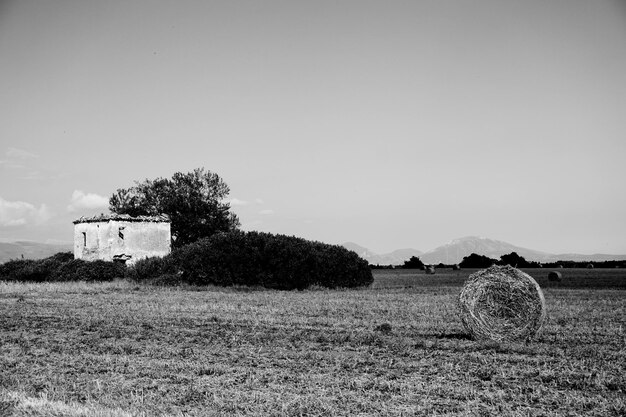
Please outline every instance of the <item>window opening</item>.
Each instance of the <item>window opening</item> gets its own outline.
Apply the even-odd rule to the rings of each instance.
[[[83,246],[86,247],[86,232],[82,232],[83,238]]]
[[[119,227],[118,231],[118,235],[121,240],[124,240],[124,235],[123,230],[124,232],[125,227]]]

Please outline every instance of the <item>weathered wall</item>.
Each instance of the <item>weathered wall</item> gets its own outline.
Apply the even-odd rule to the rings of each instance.
[[[127,260],[127,264],[132,264],[141,259],[154,256],[164,256],[170,253],[171,234],[169,222],[137,222],[117,220],[108,221],[76,223],[74,230],[74,255],[75,259],[92,260],[100,259],[105,260],[113,260],[116,256]]]

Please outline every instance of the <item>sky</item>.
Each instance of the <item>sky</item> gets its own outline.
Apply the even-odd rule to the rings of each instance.
[[[219,174],[230,187],[231,209],[239,216],[243,229],[285,234],[336,244],[353,241],[380,254],[404,247],[426,251],[463,236],[478,235],[549,253],[626,253],[626,2],[603,0],[461,0],[405,1],[333,0],[297,1],[254,0],[196,1],[0,0],[0,239],[72,242],[74,218],[108,211],[109,195],[145,179],[166,178],[201,167]]]

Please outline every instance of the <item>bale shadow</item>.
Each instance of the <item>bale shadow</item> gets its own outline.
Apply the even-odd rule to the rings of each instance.
[[[458,333],[445,333],[433,334],[432,336],[438,339],[442,339],[461,340],[473,340],[470,334],[457,332]]]

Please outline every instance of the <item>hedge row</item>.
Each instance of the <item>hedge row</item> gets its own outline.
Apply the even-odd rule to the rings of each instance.
[[[367,262],[359,257],[356,253],[339,246],[310,241],[301,238],[257,232],[235,232],[217,234],[180,248],[163,258],[150,258],[138,261],[134,266],[127,268],[122,263],[102,261],[85,261],[73,258],[72,252],[59,253],[41,260],[13,260],[0,265],[0,280],[29,282],[80,281],[110,281],[116,278],[127,277],[138,281],[169,285],[181,284],[230,286],[234,285],[255,286],[286,290],[307,288],[314,285],[330,288],[367,286],[373,282],[373,276]]]
[[[367,262],[359,257],[356,253],[339,246],[310,241],[297,237],[257,232],[235,232],[220,233],[180,248],[163,258],[150,258],[139,261],[128,270],[128,276],[138,281],[157,281],[165,284],[178,282],[196,285],[208,285],[229,286],[234,285],[257,286],[283,290],[304,289],[314,285],[330,288],[367,286],[373,282],[373,277]]]
[[[92,261],[85,261],[78,259],[74,259],[72,252],[60,252],[50,257],[39,260],[12,260],[0,265],[0,280],[27,282],[83,281],[110,281],[116,278],[124,277],[126,269],[124,265],[117,262],[108,262],[100,260]]]

